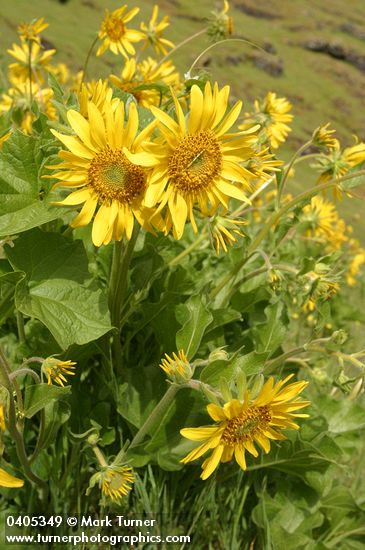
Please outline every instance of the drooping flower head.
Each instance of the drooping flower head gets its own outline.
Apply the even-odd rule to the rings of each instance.
[[[339,215],[333,202],[329,201],[318,195],[311,199],[311,203],[307,205],[303,208],[303,213],[301,219],[306,228],[307,237],[315,237],[324,240],[330,250],[338,250],[348,239],[348,234],[349,230],[344,221]]]
[[[223,0],[223,10],[215,10],[211,12],[212,16],[211,20],[210,20],[207,32],[208,36],[214,41],[218,41],[224,39],[233,34],[233,18],[228,15],[229,7],[229,3],[227,0]]]
[[[44,360],[41,367],[42,371],[47,377],[47,381],[50,386],[54,382],[63,387],[67,380],[66,376],[75,376],[75,371],[74,373],[76,363],[70,360],[64,361],[59,360],[54,357],[49,357]]]
[[[237,102],[227,114],[229,87],[225,86],[221,91],[216,83],[213,88],[207,82],[203,93],[197,85],[192,86],[190,96],[190,108],[187,122],[178,100],[173,94],[177,121],[159,108],[150,107],[157,120],[161,136],[156,142],[146,145],[146,152],[135,156],[135,161],[153,168],[145,198],[145,205],[151,207],[159,203],[159,211],[167,205],[166,224],[166,234],[172,227],[175,239],[180,239],[183,233],[186,221],[190,219],[195,233],[197,230],[193,209],[196,205],[203,216],[213,215],[221,203],[227,210],[230,197],[249,203],[246,193],[250,188],[250,180],[254,174],[241,166],[241,162],[250,158],[253,153],[251,145],[255,139],[254,133],[259,126],[255,126],[243,132],[227,133],[236,121],[241,109],[241,102]]]
[[[27,42],[35,42],[40,45],[40,35],[47,27],[48,29],[49,24],[45,22],[44,18],[42,18],[35,20],[30,23],[23,23],[18,26],[17,31],[19,36],[22,41]]]
[[[154,48],[157,54],[161,54],[166,55],[169,48],[173,48],[174,46],[173,42],[163,37],[163,32],[169,25],[169,18],[167,15],[163,17],[159,23],[157,21],[159,8],[157,4],[153,8],[151,19],[147,25],[143,21],[140,26],[141,30],[144,34],[144,37],[146,41],[146,46],[149,44]]]
[[[102,55],[108,49],[117,55],[122,54],[127,60],[129,56],[135,56],[135,50],[133,44],[142,40],[144,37],[143,33],[137,30],[127,28],[126,24],[134,18],[139,13],[139,8],[136,7],[127,12],[127,4],[110,13],[107,9],[99,33],[99,37],[103,42],[99,47],[96,54],[98,56]]]
[[[286,140],[287,136],[291,129],[288,125],[292,120],[293,116],[290,112],[292,105],[285,97],[277,97],[276,93],[270,92],[266,96],[263,101],[256,100],[254,104],[255,112],[246,114],[247,118],[245,122],[257,122],[262,125],[263,130],[266,135],[267,140],[270,146],[274,149],[276,149]]]
[[[105,496],[114,500],[118,500],[130,492],[135,479],[132,468],[128,466],[118,467],[114,467],[110,466],[100,473],[100,481],[99,481],[102,492]]]
[[[237,241],[237,237],[244,237],[244,233],[240,230],[240,226],[247,225],[246,220],[228,218],[230,217],[217,216],[210,225],[210,230],[214,241],[214,245],[217,255],[219,254],[221,248],[226,254],[228,251],[228,247],[233,246]]]
[[[337,147],[338,140],[333,136],[336,132],[335,130],[330,128],[330,123],[320,126],[313,132],[312,141],[313,139],[313,144],[319,147],[324,147],[328,149],[332,149]]]
[[[180,431],[183,436],[193,441],[204,441],[180,461],[185,464],[196,459],[213,449],[210,456],[203,462],[201,478],[205,480],[211,475],[221,462],[230,462],[234,456],[236,461],[243,470],[247,468],[245,455],[246,451],[256,458],[259,454],[254,444],[258,444],[266,454],[270,451],[270,440],[282,440],[287,439],[281,430],[288,429],[300,429],[293,419],[297,417],[307,417],[308,415],[294,412],[309,405],[309,402],[297,398],[298,394],[307,386],[307,382],[296,382],[285,385],[293,377],[293,374],[275,384],[271,376],[263,387],[256,399],[252,400],[247,390],[244,400],[232,399],[222,407],[212,403],[207,406],[208,415],[217,423],[215,425],[196,428],[185,428]]]
[[[160,366],[161,368],[166,374],[171,381],[179,383],[185,382],[191,378],[193,374],[193,370],[183,350],[180,350],[177,355],[174,351],[171,358],[168,354],[165,354],[165,358],[162,359]]]
[[[67,116],[70,124],[76,135],[69,136],[53,131],[54,135],[69,149],[60,151],[59,156],[63,162],[55,167],[61,169],[51,176],[60,180],[55,187],[76,188],[71,194],[58,204],[74,206],[83,204],[81,211],[72,223],[72,227],[80,227],[88,225],[93,218],[92,239],[96,246],[107,244],[112,240],[120,240],[125,233],[129,240],[132,235],[135,217],[141,226],[152,231],[152,226],[159,227],[160,219],[153,210],[147,208],[142,204],[147,184],[147,170],[128,159],[126,153],[140,151],[143,143],[153,129],[153,124],[148,126],[137,136],[139,122],[137,109],[134,103],[130,103],[127,122],[125,120],[124,103],[104,102],[102,108],[89,101],[87,119],[75,110],[69,110]]]

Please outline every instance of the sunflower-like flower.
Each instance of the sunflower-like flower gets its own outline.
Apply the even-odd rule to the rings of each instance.
[[[58,384],[63,387],[65,381],[67,384],[67,380],[66,376],[75,376],[75,371],[74,373],[76,362],[72,362],[71,360],[63,361],[57,359],[53,357],[49,357],[44,360],[41,367],[42,371],[47,377],[48,385],[51,385],[54,381]]]
[[[237,238],[235,235],[239,237],[245,237],[244,233],[239,229],[240,226],[247,225],[247,221],[221,216],[217,216],[210,225],[210,229],[212,236],[214,240],[214,244],[217,256],[220,252],[221,247],[226,254],[228,251],[228,247],[233,246],[237,242]]]
[[[254,104],[255,112],[253,113],[246,113],[247,118],[242,127],[244,128],[247,122],[257,122],[261,124],[268,142],[273,149],[277,149],[286,139],[291,129],[288,125],[292,120],[293,116],[290,112],[292,105],[285,97],[277,97],[275,92],[269,92],[262,102],[256,100]]]
[[[78,188],[57,205],[73,206],[83,204],[81,211],[72,223],[72,227],[80,227],[88,225],[94,217],[92,232],[92,240],[96,246],[107,244],[112,240],[120,240],[125,233],[129,240],[132,235],[135,219],[147,230],[152,231],[152,225],[162,230],[162,220],[153,210],[144,206],[143,201],[147,184],[147,172],[145,168],[129,160],[126,155],[140,151],[143,143],[154,128],[153,122],[137,136],[139,122],[137,109],[134,103],[130,103],[127,123],[124,118],[124,104],[119,101],[116,107],[114,103],[104,103],[102,112],[92,101],[88,103],[88,119],[75,110],[69,110],[67,114],[70,125],[77,135],[73,136],[64,135],[52,130],[53,133],[70,151],[61,150],[58,155],[64,162],[52,168],[61,168],[52,177],[60,180],[54,187]]]
[[[34,42],[40,44],[40,35],[47,27],[48,29],[49,24],[45,22],[43,17],[30,23],[23,23],[18,26],[17,31],[19,36],[22,41],[27,42]]]
[[[166,374],[171,381],[178,383],[185,382],[191,378],[193,374],[193,370],[183,350],[178,351],[178,355],[174,352],[171,357],[167,354],[165,354],[165,358],[162,359],[160,366],[161,368]]]
[[[329,129],[330,123],[320,126],[313,132],[312,141],[313,139],[313,144],[319,147],[324,147],[329,149],[333,149],[337,146],[338,140],[333,135],[337,132],[333,129]]]
[[[116,55],[121,54],[128,60],[129,55],[134,56],[135,54],[135,50],[132,43],[136,43],[144,39],[144,34],[137,30],[127,28],[126,24],[134,18],[139,13],[139,8],[136,7],[127,12],[127,4],[110,13],[107,9],[98,35],[99,39],[103,41],[99,47],[96,54],[98,56],[102,55],[108,49]]]
[[[362,267],[365,263],[365,251],[360,245],[359,241],[355,239],[350,239],[349,245],[350,245],[351,260],[346,276],[346,281],[349,286],[355,286],[357,283],[357,279]]]
[[[112,83],[118,88],[133,95],[139,104],[144,107],[148,108],[152,105],[159,106],[161,99],[161,95],[158,88],[144,88],[145,85],[156,84],[163,84],[167,86],[171,86],[176,90],[180,85],[180,79],[179,74],[170,60],[165,61],[160,64],[149,56],[148,58],[137,64],[134,58],[129,59],[125,64],[120,76],[112,75],[109,77]]]
[[[205,217],[214,214],[221,203],[227,209],[230,196],[246,203],[250,202],[245,192],[250,189],[250,180],[254,175],[239,163],[252,157],[251,145],[255,140],[254,134],[259,126],[254,126],[245,132],[227,133],[236,121],[241,109],[241,102],[237,102],[228,114],[226,114],[229,92],[228,85],[219,91],[217,83],[213,90],[208,82],[203,93],[197,85],[192,86],[190,94],[190,110],[187,122],[181,106],[173,93],[177,121],[165,112],[155,107],[150,107],[158,122],[161,136],[156,142],[146,145],[145,152],[131,157],[136,162],[153,168],[145,198],[145,206],[152,207],[159,203],[159,211],[167,204],[166,225],[166,235],[172,226],[175,239],[181,239],[186,222],[189,218],[196,233],[197,229],[193,211],[193,206],[198,205],[200,211]]]
[[[329,201],[318,195],[311,199],[311,203],[307,205],[303,208],[303,213],[302,220],[308,227],[307,232],[308,236],[314,236],[330,238],[332,235],[339,217],[335,205],[330,201]]]
[[[320,155],[318,158],[318,164],[315,166],[321,174],[317,182],[318,184],[325,183],[331,180],[340,178],[350,172],[352,168],[357,167],[365,161],[365,142],[358,142],[353,145],[342,150],[339,141],[335,138],[335,143],[327,155]],[[333,192],[335,200],[343,195],[338,187],[334,187]]]
[[[110,466],[100,473],[100,479],[99,481],[102,493],[107,497],[113,500],[118,500],[129,493],[135,480],[132,468],[128,466],[116,467],[118,466]]]
[[[308,415],[294,412],[309,405],[309,401],[304,401],[297,397],[307,385],[307,381],[297,382],[285,385],[294,375],[290,375],[274,385],[274,380],[271,376],[263,387],[256,399],[251,400],[250,394],[247,390],[243,401],[234,398],[221,407],[211,402],[207,407],[208,414],[217,423],[213,426],[206,426],[198,428],[185,428],[180,431],[184,437],[193,441],[204,441],[180,461],[185,464],[197,459],[213,448],[211,455],[203,462],[201,478],[205,480],[215,471],[220,462],[230,462],[234,456],[236,461],[243,470],[247,469],[245,455],[246,451],[255,457],[259,454],[254,444],[257,443],[267,454],[270,450],[270,440],[282,440],[287,439],[281,431],[288,428],[298,430],[299,426],[293,421],[297,417],[307,417]]]
[[[18,488],[23,487],[24,483],[24,480],[19,479],[10,474],[4,470],[5,469],[0,468],[0,487],[13,488]]]
[[[163,17],[159,23],[157,21],[159,8],[157,4],[153,7],[152,16],[147,26],[143,21],[140,26],[141,31],[144,33],[144,37],[146,42],[146,46],[151,45],[155,50],[157,54],[167,55],[168,48],[174,48],[174,43],[167,39],[162,36],[163,31],[169,26],[169,18],[167,15]]]
[[[280,167],[285,163],[282,160],[276,159],[274,155],[270,152],[268,147],[266,147],[254,154],[248,162],[246,166],[254,175],[259,181],[259,183],[266,180],[272,176],[274,172],[280,171]]]
[[[340,288],[339,283],[332,279],[330,277],[327,266],[320,264],[315,269],[305,274],[302,278],[304,285],[304,289],[309,291],[309,296],[303,305],[303,311],[307,312],[311,312],[315,311],[318,301],[326,301],[332,298],[337,293]]]
[[[31,73],[31,80],[38,85],[44,83],[44,71],[48,71],[50,67],[50,61],[56,52],[55,48],[43,51],[38,43],[22,43],[21,45],[13,44],[12,49],[7,50],[9,54],[18,61],[9,65],[9,80],[16,85],[28,82]]]

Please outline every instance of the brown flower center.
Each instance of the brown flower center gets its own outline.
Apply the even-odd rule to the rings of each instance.
[[[113,16],[107,16],[103,23],[102,29],[108,36],[111,41],[117,42],[125,35],[126,29],[124,24],[121,18]]]
[[[267,427],[271,420],[271,413],[268,406],[252,406],[247,409],[236,417],[229,421],[222,435],[222,440],[225,445],[234,446],[243,442],[244,441],[251,441],[256,434]]]
[[[214,178],[220,174],[222,167],[222,155],[219,144],[213,133],[211,132],[202,131],[192,135],[188,134],[185,138],[183,138],[175,150],[169,161],[168,171],[171,183],[181,192],[190,193],[198,192],[210,186]]]
[[[131,203],[145,188],[145,172],[143,168],[130,162],[124,154],[122,150],[118,149],[113,150],[109,147],[107,147],[92,158],[88,172],[88,180],[89,184],[95,191],[101,200],[118,200],[121,204]]]

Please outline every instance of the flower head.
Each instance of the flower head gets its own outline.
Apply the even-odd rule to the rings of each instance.
[[[190,218],[194,232],[198,232],[193,210],[196,205],[203,216],[210,216],[215,213],[220,204],[227,208],[230,197],[249,203],[246,191],[250,189],[251,172],[240,165],[253,154],[251,145],[254,140],[253,135],[259,126],[254,126],[244,132],[228,133],[240,114],[241,102],[237,102],[226,115],[229,92],[229,86],[219,90],[217,84],[212,88],[208,82],[203,93],[197,85],[192,86],[190,94],[190,109],[187,123],[178,99],[173,94],[177,121],[165,112],[155,107],[150,108],[156,117],[161,136],[156,142],[146,145],[144,153],[135,156],[135,161],[152,168],[145,200],[145,205],[151,207],[158,204],[160,210],[167,206],[166,221],[166,233],[172,228],[175,239],[181,239],[186,221]]]
[[[227,0],[223,0],[223,9],[219,11],[215,10],[211,12],[212,16],[207,32],[209,37],[214,41],[218,41],[224,39],[233,34],[233,19],[231,16],[227,15],[229,10],[229,3]]]
[[[18,488],[23,487],[24,483],[24,480],[19,479],[10,474],[1,468],[0,469],[0,487],[13,488]]]
[[[340,248],[348,239],[347,233],[348,229],[344,221],[340,218],[335,206],[332,202],[325,199],[318,195],[311,199],[311,203],[305,206],[303,210],[302,220],[306,227],[306,232],[309,237],[316,237],[325,241],[329,249],[336,250]]]
[[[17,31],[22,41],[28,41],[35,42],[40,45],[40,34],[50,25],[44,21],[43,17],[30,23],[23,23],[18,26]]]
[[[43,372],[47,377],[48,383],[50,386],[54,381],[58,384],[63,387],[65,381],[67,384],[67,378],[64,376],[75,376],[75,371],[74,373],[76,362],[72,362],[71,360],[61,361],[53,357],[49,357],[44,360],[41,367]]]
[[[328,122],[326,125],[322,125],[317,128],[313,133],[312,140],[313,138],[313,144],[319,147],[324,147],[330,149],[336,148],[338,141],[334,136],[335,130],[329,128],[330,124]]]
[[[293,412],[309,405],[308,401],[297,399],[298,394],[307,386],[307,382],[295,382],[284,386],[294,376],[291,375],[274,385],[274,379],[270,377],[256,398],[252,400],[247,390],[243,401],[234,398],[222,407],[211,402],[207,407],[208,414],[217,423],[213,426],[194,428],[183,428],[180,433],[189,440],[204,442],[180,461],[185,464],[200,457],[213,448],[211,455],[203,462],[201,478],[205,480],[211,475],[221,462],[228,462],[234,458],[243,470],[247,469],[245,455],[246,451],[255,457],[259,454],[255,446],[257,443],[267,454],[270,450],[270,440],[282,440],[286,438],[281,431],[285,429],[300,429],[294,421],[295,417],[305,417],[309,415]]]
[[[99,482],[102,492],[105,496],[114,500],[118,500],[129,493],[132,489],[132,485],[135,479],[132,468],[128,466],[118,467],[110,466],[100,473],[100,478]]]
[[[50,67],[50,62],[56,51],[55,49],[43,50],[37,42],[31,44],[23,43],[21,45],[13,44],[12,49],[7,50],[10,55],[16,59],[16,62],[9,65],[9,80],[16,85],[28,82],[31,68],[31,78],[38,86],[44,82],[43,71],[47,71]],[[31,58],[30,61],[30,69],[29,66],[29,54]]]
[[[172,359],[168,354],[164,354],[166,358],[162,359],[160,366],[162,370],[166,373],[169,379],[174,382],[185,382],[191,378],[193,374],[193,370],[183,351],[184,350],[179,350],[178,355],[174,352],[172,355]]]
[[[217,216],[210,225],[210,229],[214,240],[214,244],[217,256],[220,252],[221,247],[226,254],[228,251],[228,247],[233,246],[233,244],[237,242],[237,237],[234,236],[236,235],[239,237],[244,237],[244,233],[239,229],[240,226],[247,225],[247,222],[244,220],[233,219],[228,217]]]
[[[167,55],[167,48],[174,48],[174,44],[162,36],[163,31],[169,26],[169,16],[164,16],[159,23],[157,23],[158,13],[159,8],[157,4],[153,8],[151,19],[147,25],[142,22],[140,26],[141,30],[144,34],[147,46],[149,43],[155,50],[157,54]]]
[[[135,54],[135,50],[132,44],[141,41],[144,37],[143,33],[137,30],[127,28],[126,24],[134,18],[140,10],[136,7],[127,12],[127,4],[119,8],[110,13],[107,9],[99,33],[99,37],[103,42],[98,49],[96,55],[99,56],[103,54],[108,49],[117,55],[120,53],[128,60],[129,55],[134,56]]]
[[[55,187],[78,188],[58,204],[73,206],[83,204],[81,211],[71,224],[74,228],[88,225],[93,218],[92,239],[96,246],[107,244],[112,240],[120,240],[125,233],[129,240],[132,235],[135,219],[147,230],[153,231],[152,226],[162,228],[159,216],[151,209],[142,205],[147,185],[147,172],[145,168],[129,160],[127,154],[141,151],[141,146],[153,129],[153,124],[147,127],[137,136],[139,122],[137,109],[134,103],[130,103],[127,123],[124,119],[124,103],[105,102],[99,109],[93,101],[87,103],[88,119],[75,110],[69,110],[67,116],[70,124],[76,135],[68,136],[52,131],[55,136],[69,149],[60,151],[59,156],[64,162],[54,168],[62,169],[52,176],[60,180]]]
[[[255,112],[246,114],[248,117],[245,122],[257,122],[261,124],[267,140],[272,148],[276,149],[286,140],[287,136],[291,129],[288,125],[292,120],[293,116],[290,112],[292,105],[285,97],[277,97],[275,92],[269,92],[262,102],[256,100],[254,104]]]

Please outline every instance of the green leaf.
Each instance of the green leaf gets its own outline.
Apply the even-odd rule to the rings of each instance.
[[[254,334],[258,341],[257,351],[262,352],[270,352],[270,355],[278,349],[284,340],[287,332],[287,328],[284,324],[284,320],[283,303],[279,302],[273,305],[271,304],[265,308],[266,321],[265,323],[257,324],[253,330]]]
[[[97,339],[111,329],[106,297],[91,279],[85,250],[81,241],[74,241],[56,233],[47,233],[35,229],[22,235],[16,240],[13,249],[7,244],[5,248],[8,259],[15,270],[24,271],[25,277],[17,284],[15,296],[16,307],[24,314],[42,321],[50,331],[62,349],[66,349],[72,344],[83,344]]]
[[[326,419],[328,423],[328,428],[331,433],[339,434],[361,429],[365,427],[365,419],[364,408],[352,401],[344,399],[339,401],[324,395],[321,398],[321,413]]]
[[[269,355],[268,353],[262,353],[252,352],[248,354],[241,356],[235,353],[234,357],[228,360],[220,360],[212,362],[202,370],[200,378],[203,382],[210,384],[214,386],[218,386],[219,382],[222,377],[228,380],[234,380],[242,370],[247,376],[250,376],[261,372],[264,366],[265,362]]]
[[[38,175],[44,158],[37,139],[32,136],[28,136],[16,131],[11,138],[4,144],[0,154],[0,236],[8,235],[22,232],[58,218],[64,213],[64,209],[50,205],[44,193],[43,186]]]
[[[206,299],[200,295],[194,295],[186,301],[183,305],[179,306],[177,320],[183,325],[176,335],[176,348],[184,351],[188,359],[192,359],[198,350],[202,339],[207,328],[213,320],[213,316],[206,306]]]
[[[24,394],[24,414],[26,418],[30,418],[53,401],[66,397],[71,392],[71,386],[61,387],[45,384],[37,384],[26,386]]]

